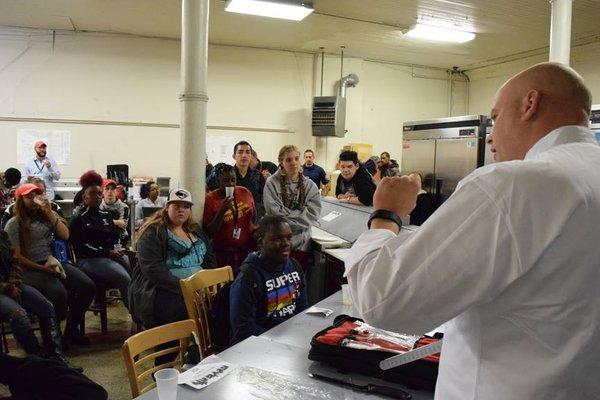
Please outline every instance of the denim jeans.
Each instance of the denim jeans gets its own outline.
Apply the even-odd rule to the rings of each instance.
[[[22,283],[18,286],[21,291],[21,300],[20,304],[15,300],[4,294],[0,294],[0,320],[10,323],[16,337],[22,337],[22,335],[32,330],[31,323],[27,315],[28,312],[34,314],[40,319],[55,319],[55,312],[52,303],[47,299],[37,290],[31,286]]]
[[[123,301],[126,307],[128,307],[128,287],[131,279],[128,271],[130,270],[128,258],[124,257],[118,262],[112,259],[105,257],[97,258],[85,258],[77,260],[77,266],[96,283],[102,284],[109,288],[115,288],[119,289]]]
[[[55,312],[58,320],[63,320],[67,315],[67,307],[69,307],[72,315],[76,320],[80,320],[91,303],[95,294],[95,287],[93,281],[84,273],[69,263],[62,263],[64,269],[67,277],[64,281],[59,278],[38,270],[25,269],[23,275],[23,282],[35,288],[47,298],[54,306]]]

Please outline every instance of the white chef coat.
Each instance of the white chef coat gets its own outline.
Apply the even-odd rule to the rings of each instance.
[[[372,230],[362,234],[352,248],[346,261],[346,271],[354,304],[368,323],[390,330],[422,334],[447,321],[435,399],[467,399],[600,399],[600,149],[588,128],[567,125],[553,131],[536,143],[522,160],[497,163],[480,168],[462,180],[453,194],[413,235],[398,237],[388,230]]]
[[[46,196],[49,200],[53,200],[55,196],[54,189],[54,181],[58,181],[61,177],[61,173],[55,160],[54,160],[47,156],[42,160],[38,159],[37,156],[28,162],[22,174],[22,182],[25,182],[29,176],[35,176],[44,180],[46,188]],[[47,168],[44,162],[46,160],[50,161],[51,166]]]

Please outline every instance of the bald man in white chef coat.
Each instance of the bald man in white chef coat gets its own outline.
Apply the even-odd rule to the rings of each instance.
[[[493,131],[488,139],[497,163],[480,168],[462,180],[453,195],[412,235],[399,237],[397,218],[406,216],[413,209],[420,186],[418,180],[410,177],[386,178],[380,183],[374,196],[371,228],[356,241],[346,262],[346,272],[354,303],[367,322],[390,330],[422,334],[447,322],[435,398],[439,400],[492,399],[600,399],[600,149],[588,127],[592,96],[580,77],[571,68],[545,62],[526,70],[509,80],[498,92],[491,115],[494,120]]]

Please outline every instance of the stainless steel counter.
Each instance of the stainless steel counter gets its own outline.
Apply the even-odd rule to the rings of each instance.
[[[352,391],[341,386],[314,380],[307,375],[310,368],[323,368],[318,364],[307,359],[311,337],[317,332],[332,324],[335,316],[343,313],[353,315],[358,315],[352,307],[344,306],[341,301],[341,293],[339,292],[320,302],[317,306],[331,309],[335,312],[328,317],[309,315],[304,312],[288,320],[259,337],[250,337],[218,355],[222,359],[233,364],[261,369],[284,375],[299,384],[330,391],[332,399],[372,399],[385,398],[374,394],[367,394]],[[183,385],[179,386],[177,400],[206,399],[233,399],[274,398],[238,380],[238,371],[234,371],[226,377],[206,388],[198,391]],[[401,385],[396,385],[412,394],[414,400],[433,400],[433,393],[406,389]],[[136,398],[142,400],[158,400],[156,389]],[[293,399],[315,399],[306,395],[295,393]],[[394,384],[369,378],[369,382],[378,382],[390,386]],[[361,376],[353,375],[355,381],[360,382]],[[337,373],[327,369],[329,375]],[[262,394],[266,397],[255,397]],[[283,394],[277,398],[285,398]]]

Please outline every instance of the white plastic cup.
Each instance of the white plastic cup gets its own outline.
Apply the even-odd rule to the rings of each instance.
[[[234,194],[234,187],[227,186],[226,188],[225,186],[225,191],[226,197],[232,197]]]
[[[117,251],[121,251],[123,248],[121,244],[120,243],[116,243],[115,245],[114,243],[114,250]]]
[[[179,371],[173,368],[167,368],[157,371],[154,375],[156,381],[158,396],[159,400],[176,400],[177,398],[178,381]]]
[[[342,301],[343,305],[350,306],[352,305],[352,300],[350,296],[350,290],[348,285],[347,284],[343,284],[342,286],[341,284],[342,292]]]

